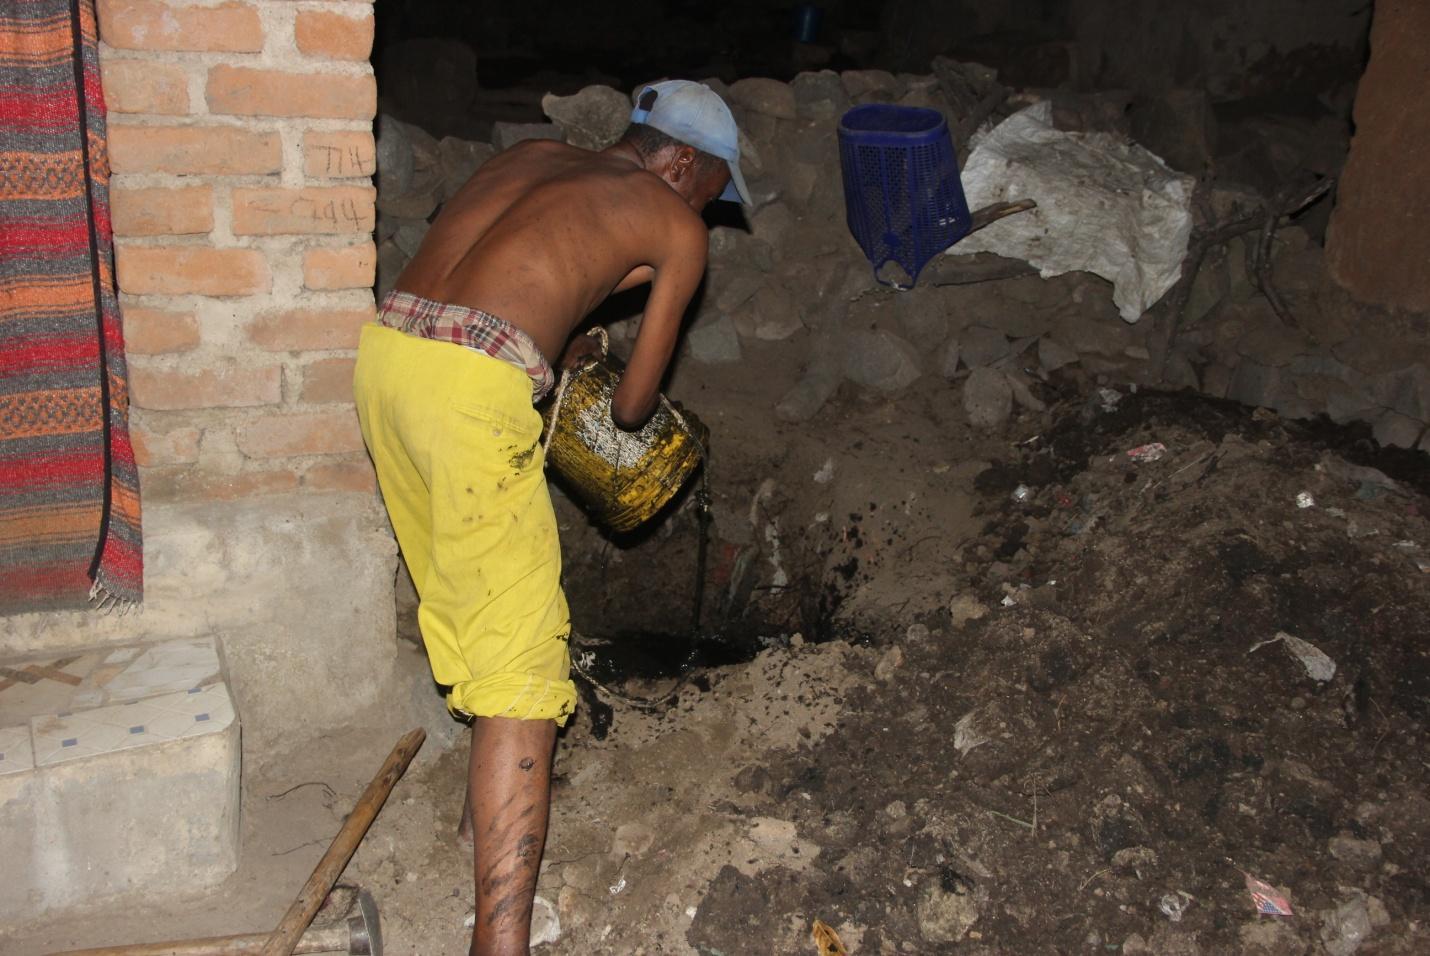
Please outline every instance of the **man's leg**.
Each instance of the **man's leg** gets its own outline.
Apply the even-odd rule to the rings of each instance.
[[[556,727],[554,720],[526,720],[477,717],[473,722],[468,788],[475,839],[474,863],[476,898],[475,924],[470,956],[525,956],[529,951],[529,932],[533,900],[546,833],[550,798],[550,777]]]

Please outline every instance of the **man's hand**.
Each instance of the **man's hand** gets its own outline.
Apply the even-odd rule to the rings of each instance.
[[[561,369],[572,370],[579,368],[590,360],[601,356],[601,346],[597,336],[586,334],[573,337],[568,343],[559,362]]]

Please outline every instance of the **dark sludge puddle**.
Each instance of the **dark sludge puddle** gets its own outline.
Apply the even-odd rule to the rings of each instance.
[[[669,711],[679,690],[691,685],[703,693],[709,692],[715,671],[749,662],[766,650],[789,646],[792,633],[799,632],[805,643],[816,644],[839,640],[867,644],[869,637],[833,622],[846,584],[842,579],[800,590],[800,620],[778,624],[769,622],[714,623],[700,630],[617,630],[613,632],[573,634],[570,651],[573,661],[572,678],[591,719],[592,733],[597,740],[605,740],[614,720],[614,707],[603,698],[611,691],[651,712]],[[628,689],[632,681],[654,686],[654,691]]]

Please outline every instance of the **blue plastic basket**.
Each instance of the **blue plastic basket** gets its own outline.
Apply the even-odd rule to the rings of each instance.
[[[947,122],[940,112],[931,109],[868,103],[851,109],[842,118],[838,131],[848,227],[873,266],[878,280],[890,285],[878,273],[891,260],[903,268],[912,287],[925,264],[967,234],[971,223]]]

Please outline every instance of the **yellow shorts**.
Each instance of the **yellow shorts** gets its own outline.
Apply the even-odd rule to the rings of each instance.
[[[525,372],[510,364],[454,344],[429,340],[373,324],[363,328],[353,384],[363,435],[376,467],[381,493],[420,599],[419,623],[435,681],[450,688],[447,700],[452,711],[482,717],[565,720],[575,706],[575,688],[569,677],[569,611],[560,584],[561,563],[556,522],[543,470],[540,417],[531,405],[532,383]]]

